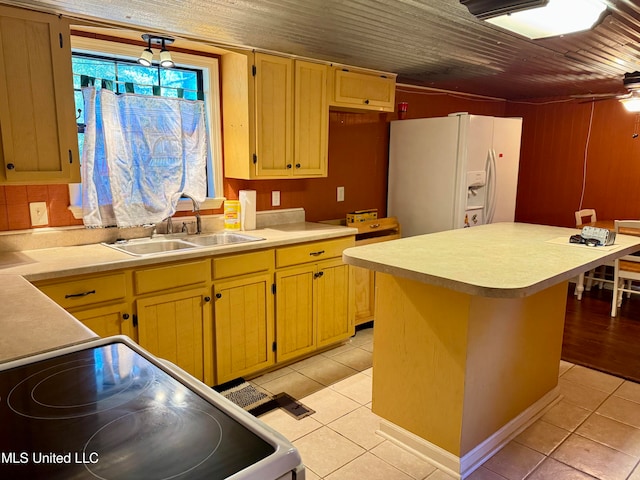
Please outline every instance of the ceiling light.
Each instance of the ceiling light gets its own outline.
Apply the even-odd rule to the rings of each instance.
[[[143,51],[138,59],[138,63],[147,67],[152,65],[153,56],[152,45],[157,46],[161,46],[160,57],[160,65],[165,68],[170,68],[175,66],[170,53],[166,48],[166,46],[174,42],[174,38],[147,34],[143,34],[142,38],[147,42],[148,46]]]
[[[151,49],[151,37],[143,34],[142,38],[145,39],[145,36],[149,46],[145,49],[143,51],[138,59],[138,63],[144,66],[149,67],[152,63],[153,53]]]
[[[175,65],[168,50],[166,50],[165,44],[166,40],[164,37],[162,40],[162,48],[160,54],[160,65],[165,68],[171,68]]]
[[[469,10],[473,15],[480,19],[527,37],[531,39],[538,39],[586,30],[592,28],[607,8],[603,0],[460,0]]]
[[[623,105],[626,110],[630,112],[636,113],[640,112],[640,94],[637,92],[633,92],[629,97],[623,98],[619,100]]]
[[[138,63],[142,65],[147,67],[151,66],[152,62],[153,54],[152,49],[148,48],[144,50],[143,51],[141,55],[138,59]]]

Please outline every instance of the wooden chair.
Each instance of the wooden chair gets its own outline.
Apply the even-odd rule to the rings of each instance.
[[[606,276],[607,267],[614,267],[614,262],[607,262],[607,263],[594,269],[586,273],[586,288],[585,285],[585,274],[580,274],[578,278],[574,293],[577,297],[580,301],[584,290],[590,291],[594,283],[598,285],[599,288],[603,288],[605,283],[613,283],[613,281]],[[597,222],[596,209],[582,209],[575,212],[576,227],[578,227],[585,224]]]
[[[583,209],[575,212],[575,216],[576,226],[583,225],[589,223],[596,222],[597,220],[596,209]]]
[[[626,293],[628,299],[633,294],[639,294],[640,290],[633,290],[633,281],[640,281],[640,256],[632,255],[628,255],[621,258],[616,259],[615,263],[614,278],[614,287],[612,301],[611,317],[617,316],[617,309],[621,306],[623,298],[623,294]],[[629,235],[640,236],[640,220],[617,220],[614,222],[616,234],[620,229],[624,229],[624,234]]]

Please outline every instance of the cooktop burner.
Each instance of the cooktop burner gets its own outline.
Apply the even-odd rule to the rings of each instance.
[[[0,478],[61,479],[98,478],[103,479],[223,479],[265,459],[276,451],[274,444],[253,431],[226,410],[228,406],[216,399],[214,391],[209,397],[162,368],[122,341],[116,341],[104,345],[89,347],[61,355],[0,369]]]

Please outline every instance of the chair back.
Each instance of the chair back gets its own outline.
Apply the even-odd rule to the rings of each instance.
[[[594,209],[582,209],[575,212],[575,216],[576,226],[582,225],[582,224],[595,222],[597,221],[596,210]],[[585,220],[582,219],[587,219]]]
[[[616,234],[620,233],[625,235],[640,236],[640,220],[614,220],[614,227]],[[621,229],[625,231],[620,232]]]

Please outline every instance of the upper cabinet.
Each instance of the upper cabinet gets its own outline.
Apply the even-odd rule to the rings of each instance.
[[[396,75],[392,74],[353,69],[349,67],[333,66],[332,71],[331,94],[329,104],[333,108],[351,111],[368,110],[384,112],[393,112],[395,99],[395,83]]]
[[[223,102],[225,177],[251,179],[298,178],[322,177],[327,175],[327,149],[328,121],[327,80],[328,66],[326,65],[259,53],[229,54],[222,57],[222,90]]]
[[[2,168],[0,183],[7,184],[67,183],[80,182],[80,173],[74,103],[69,25],[67,20],[54,15],[0,6],[0,164]]]

